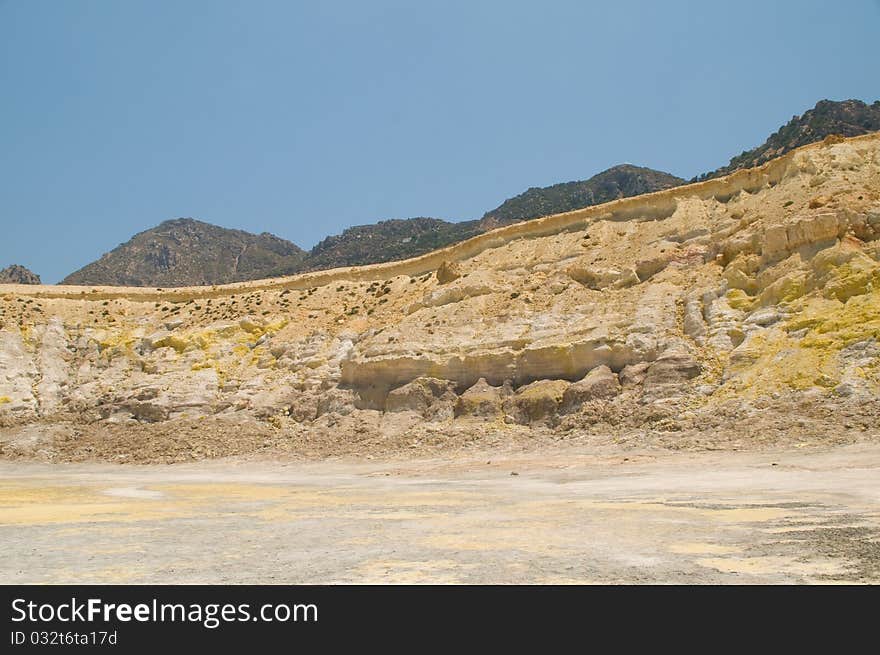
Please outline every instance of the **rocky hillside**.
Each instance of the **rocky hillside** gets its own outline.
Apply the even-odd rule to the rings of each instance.
[[[24,284],[37,285],[41,284],[41,280],[39,276],[22,265],[14,264],[4,269],[0,270],[0,284]]]
[[[732,159],[728,165],[706,174],[698,179],[705,179],[721,176],[737,170],[755,167],[799,147],[820,141],[829,136],[834,135],[849,137],[857,136],[880,130],[880,100],[870,105],[858,100],[834,101],[822,100],[812,109],[799,116],[795,116],[758,147],[744,152]]]
[[[0,297],[0,454],[6,457],[37,457],[50,460],[175,461],[239,454],[315,456],[372,452],[436,453],[445,450],[563,439],[623,449],[629,444],[716,448],[792,444],[805,447],[880,439],[880,134],[844,140],[829,139],[726,177],[510,225],[410,260],[215,287],[182,289],[1,287]]]
[[[483,229],[490,229],[511,223],[579,209],[615,200],[669,188],[682,184],[684,180],[673,175],[652,169],[625,164],[613,167],[586,180],[562,183],[540,188],[534,187],[506,201],[496,208],[484,214],[480,222]]]
[[[470,238],[485,231],[513,222],[585,207],[615,199],[667,188],[682,183],[680,178],[646,168],[621,165],[581,182],[571,182],[544,188],[534,188],[506,202],[479,220],[456,222],[424,217],[386,220],[347,229],[340,234],[327,237],[307,253],[291,243],[267,233],[259,235],[219,227],[191,219],[173,219],[139,234],[93,263],[68,276],[61,283],[77,285],[178,287],[262,279],[303,272],[393,261],[417,256]]]
[[[316,246],[296,269],[287,269],[284,273],[328,269],[337,267],[370,264],[409,258],[468,239],[480,233],[511,223],[582,208],[620,198],[633,196],[675,186],[684,182],[681,178],[654,170],[621,164],[584,181],[569,182],[542,188],[534,188],[506,201],[499,207],[485,214],[480,220],[452,222],[434,218],[416,218],[381,221],[377,223],[349,228],[341,234],[326,238]]]
[[[68,276],[62,283],[84,285],[187,286],[259,279],[302,272],[407,259],[471,238],[480,233],[520,221],[581,209],[619,199],[666,189],[685,183],[681,178],[660,171],[626,164],[613,167],[586,180],[531,188],[485,213],[479,221],[450,222],[434,218],[395,219],[350,228],[338,235],[327,237],[307,254],[289,242],[269,234],[254,235],[188,219],[171,220],[138,235],[99,260]],[[871,105],[855,100],[836,102],[823,100],[802,116],[796,116],[761,145],[732,159],[730,164],[698,178],[711,179],[738,170],[757,166],[803,145],[817,142],[831,135],[856,136],[880,130],[880,100]]]
[[[81,285],[137,286],[166,287],[221,284],[268,277],[280,269],[293,269],[305,257],[304,251],[292,243],[268,233],[256,235],[244,231],[224,228],[188,218],[181,218],[164,222],[156,227],[140,233],[94,262],[66,277],[61,284]]]
[[[461,241],[477,234],[481,231],[477,220],[454,223],[434,218],[420,218],[385,220],[374,224],[351,227],[339,235],[328,237],[315,246],[296,269],[302,271],[317,270],[384,262],[409,258]]]

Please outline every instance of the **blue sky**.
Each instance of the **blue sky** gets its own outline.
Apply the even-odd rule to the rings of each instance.
[[[229,227],[272,232],[306,247],[351,225],[419,215],[459,220],[476,217],[526,188],[587,177],[622,161],[652,167],[688,177],[720,166],[823,98],[880,99],[880,3],[875,0],[757,2],[512,1],[360,2],[101,0],[0,0],[0,266],[21,262],[53,283],[139,232],[169,218],[188,216]]]

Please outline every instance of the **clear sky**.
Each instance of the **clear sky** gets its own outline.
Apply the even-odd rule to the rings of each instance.
[[[254,0],[0,0],[0,266],[20,262],[53,283],[139,232],[169,218],[189,216],[228,227],[275,233],[306,248],[348,226],[390,218],[431,216],[455,220],[474,218],[527,188],[587,177],[623,161],[689,177],[721,165],[821,99],[880,99],[880,3],[876,0],[709,1],[411,1],[309,2]]]

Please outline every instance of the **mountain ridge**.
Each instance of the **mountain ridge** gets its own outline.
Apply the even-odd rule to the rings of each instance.
[[[280,264],[303,259],[305,252],[293,243],[269,233],[254,234],[241,230],[225,228],[191,218],[178,218],[165,221],[152,228],[142,231],[93,262],[64,278],[61,284],[88,285],[164,286],[191,286],[195,284],[219,284],[263,277],[271,274]]]
[[[795,116],[768,137],[764,143],[750,150],[745,151],[731,159],[728,165],[695,177],[693,181],[722,176],[737,170],[755,167],[799,147],[820,141],[829,136],[854,137],[880,130],[880,99],[869,105],[861,100],[851,99],[840,101],[833,101],[825,99],[818,102],[813,108]]]
[[[405,259],[424,254],[502,226],[682,185],[687,180],[665,172],[629,164],[618,164],[589,178],[539,187],[532,187],[484,213],[479,219],[456,222],[431,217],[395,218],[351,227],[323,239],[308,253],[289,241],[266,232],[259,235],[221,227],[193,219],[173,219],[139,233],[99,259],[64,278],[62,284],[125,286],[197,286],[201,284],[219,284]],[[870,105],[858,100],[833,101],[823,100],[782,126],[761,145],[732,158],[728,165],[690,180],[699,182],[757,166],[801,146],[833,136],[854,136],[880,130],[880,100]],[[175,227],[184,233],[176,236]]]
[[[480,220],[485,230],[509,223],[572,210],[603,203],[622,197],[629,197],[676,186],[685,183],[684,179],[662,171],[628,164],[619,164],[603,171],[585,180],[570,181],[543,187],[532,187],[520,194],[504,201],[501,205],[485,213]]]
[[[13,264],[1,270],[0,271],[0,284],[19,284],[38,285],[42,284],[40,276],[30,270],[24,266],[19,264]]]

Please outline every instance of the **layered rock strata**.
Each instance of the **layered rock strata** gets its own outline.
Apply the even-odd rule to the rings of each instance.
[[[759,167],[720,178],[509,226],[411,260],[222,286],[164,289],[0,285],[0,420],[8,427],[56,422],[150,424],[202,418],[261,422],[271,426],[337,426],[339,440],[355,438],[359,430],[391,430],[400,425],[492,423],[562,431],[589,429],[610,406],[618,416],[651,416],[651,408],[675,408],[661,414],[676,421],[727,403],[800,394],[834,406],[876,404],[880,383],[880,135],[809,145]]]

